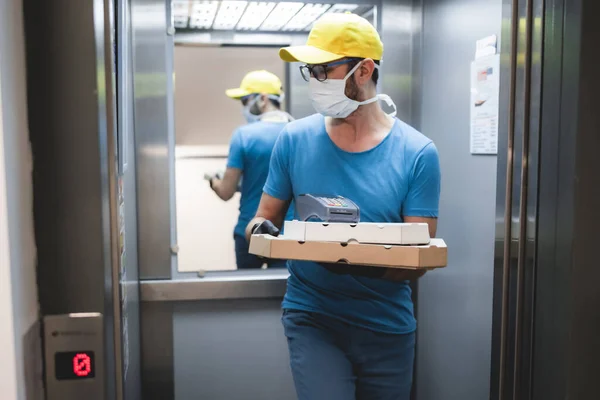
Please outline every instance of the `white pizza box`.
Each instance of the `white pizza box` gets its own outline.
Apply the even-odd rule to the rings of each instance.
[[[267,258],[310,261],[332,263],[341,263],[409,269],[429,269],[445,267],[447,263],[447,246],[442,239],[431,239],[429,244],[415,246],[350,243],[344,243],[313,241],[300,241],[287,237],[287,231],[285,236],[276,237],[264,234],[251,236],[249,252],[258,256]]]
[[[416,245],[428,244],[430,240],[428,224],[424,223],[373,223],[369,222],[349,223],[339,223],[307,222],[295,220],[285,222],[284,228],[285,238],[301,241],[316,241],[346,243],[355,242],[366,244]]]

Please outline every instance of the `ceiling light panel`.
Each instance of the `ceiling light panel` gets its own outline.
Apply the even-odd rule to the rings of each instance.
[[[335,4],[325,12],[325,14],[334,13],[340,13],[351,12],[357,9],[360,6],[353,4]],[[314,24],[315,20],[319,18],[317,18],[312,21],[304,27],[304,30],[307,31],[311,30]]]
[[[232,30],[237,25],[245,10],[248,4],[248,1],[222,1],[214,22],[212,28],[216,30]]]
[[[209,29],[212,25],[219,7],[219,1],[196,1],[192,3],[189,24],[190,28],[201,29]]]
[[[171,3],[173,20],[175,28],[186,28],[188,23],[189,16],[190,4],[188,0],[176,0]]]
[[[300,31],[302,30],[311,24],[316,20],[332,6],[328,4],[307,4],[281,29],[284,31]]]
[[[267,17],[275,7],[277,3],[271,2],[250,2],[243,15],[238,23],[236,27],[237,30],[254,30],[258,29]]]
[[[278,31],[288,23],[304,5],[304,3],[296,2],[292,2],[288,3],[279,3],[269,15],[264,22],[260,27],[260,30],[267,31]]]
[[[334,4],[328,11],[328,13],[338,13],[351,12],[358,8],[359,6],[355,4]]]

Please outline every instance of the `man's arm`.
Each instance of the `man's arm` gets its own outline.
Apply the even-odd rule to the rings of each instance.
[[[211,187],[216,194],[223,200],[227,201],[231,199],[236,192],[240,179],[242,175],[242,170],[237,168],[227,168],[222,179],[211,178],[210,183]]]
[[[413,170],[411,174],[410,186],[404,203],[402,207],[402,213],[403,221],[407,223],[427,223],[429,228],[429,233],[431,238],[435,237],[437,229],[437,219],[439,208],[439,203],[441,180],[440,166],[438,153],[434,143],[428,143],[421,151],[416,158]],[[425,274],[426,270],[388,269],[382,278],[396,281],[417,279]]]
[[[233,134],[230,142],[229,151],[226,169],[222,179],[218,179],[214,178],[210,179],[210,187],[222,200],[227,201],[232,198],[236,191],[244,170],[245,162],[245,156],[244,143],[242,135],[242,131],[238,128]]]
[[[263,192],[257,211],[255,218],[253,218],[247,226],[246,231],[246,238],[249,243],[253,228],[266,220],[270,221],[281,230],[290,202],[278,199]]]
[[[290,151],[291,144],[285,128],[279,136],[274,146],[269,165],[269,171],[260,202],[254,219],[251,220],[246,229],[246,237],[249,242],[255,226],[269,220],[272,225],[261,224],[261,230],[268,234],[276,228],[281,229],[286,214],[293,197],[293,192],[289,170]]]

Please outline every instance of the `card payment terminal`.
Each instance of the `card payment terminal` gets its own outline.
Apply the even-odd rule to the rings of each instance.
[[[309,194],[302,194],[296,198],[296,209],[298,213],[299,220],[303,221],[316,220],[328,222],[358,223],[360,220],[360,209],[355,203],[348,199],[341,196],[316,196]]]

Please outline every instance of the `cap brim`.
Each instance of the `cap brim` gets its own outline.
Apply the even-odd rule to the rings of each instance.
[[[245,90],[241,88],[236,88],[232,89],[229,89],[225,92],[228,97],[238,100],[250,94]]]
[[[295,46],[283,48],[280,48],[279,55],[282,60],[286,62],[302,62],[308,64],[323,64],[338,60],[344,57],[344,56],[322,50],[312,46],[305,45],[303,46]]]

